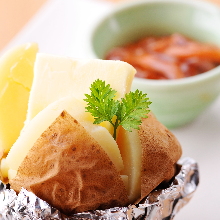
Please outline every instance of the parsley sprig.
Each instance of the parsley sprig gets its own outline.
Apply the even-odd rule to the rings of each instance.
[[[120,101],[115,99],[116,91],[111,88],[109,84],[105,85],[105,81],[98,79],[92,83],[90,89],[92,94],[85,94],[86,98],[87,99],[83,99],[87,102],[86,110],[91,113],[94,118],[94,124],[99,124],[104,121],[110,122],[114,129],[113,136],[116,140],[116,132],[117,128],[121,125],[124,129],[130,131],[133,129],[138,129],[142,118],[147,118],[147,114],[150,110],[148,108],[151,103],[147,95],[138,90],[129,93],[124,96]]]

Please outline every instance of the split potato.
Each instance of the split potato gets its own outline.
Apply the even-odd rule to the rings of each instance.
[[[10,180],[11,187],[18,192],[23,187],[34,193],[39,197],[58,209],[67,214],[89,210],[101,209],[128,204],[128,199],[125,186],[117,170],[112,162],[101,146],[91,136],[80,123],[66,112],[64,111],[41,136],[30,150],[18,169],[16,177]]]
[[[125,206],[133,204],[147,196],[150,192],[163,182],[169,181],[176,174],[176,162],[180,158],[182,151],[179,143],[173,134],[150,114],[148,118],[143,120],[139,130],[135,130],[131,132],[125,131],[121,126],[118,136],[118,144],[124,165],[124,169],[119,171],[104,149],[86,129],[78,121],[64,110],[47,129],[41,135],[27,153],[24,159],[19,166],[15,176],[9,180],[11,187],[18,192],[23,187],[32,192],[66,214],[98,209],[109,208],[117,206]]]
[[[123,98],[130,89],[135,71],[133,67],[125,62],[117,61],[91,60],[75,60],[71,58],[58,57],[49,55],[38,54],[35,65],[33,86],[30,93],[27,115],[25,126],[5,158],[1,159],[1,179],[6,183],[10,183],[11,188],[18,192],[22,187],[34,193],[40,198],[44,200],[67,215],[90,210],[110,208],[117,206],[125,206],[136,203],[145,197],[154,189],[163,182],[168,182],[176,174],[176,163],[181,156],[182,152],[180,144],[173,134],[165,127],[150,113],[147,118],[142,120],[139,130],[125,131],[123,127],[118,128],[116,141],[112,136],[110,123],[104,122],[99,125],[93,125],[94,118],[85,109],[84,94],[89,92],[89,87],[94,80],[99,79],[105,80],[113,89],[117,90],[117,99]]]

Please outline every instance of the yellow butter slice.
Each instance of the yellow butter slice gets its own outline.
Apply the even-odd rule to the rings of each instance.
[[[81,100],[85,98],[85,94],[89,94],[91,84],[97,79],[105,80],[107,84],[111,84],[111,87],[117,91],[117,98],[124,97],[125,94],[130,91],[133,78],[136,71],[130,64],[120,61],[92,59],[75,59],[68,57],[63,57],[38,53],[35,66],[33,86],[30,94],[30,98],[28,108],[27,121],[29,121],[39,112],[51,103],[63,97],[70,95],[74,95],[76,98]]]

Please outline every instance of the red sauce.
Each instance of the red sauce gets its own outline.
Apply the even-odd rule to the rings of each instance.
[[[125,46],[121,47],[114,48],[107,54],[106,59],[113,60],[121,60],[129,63],[136,68],[137,72],[136,77],[146,78],[151,79],[177,79],[192,76],[203,73],[212,69],[219,65],[220,65],[220,48],[216,47],[217,46],[197,42],[183,36],[179,34],[173,34],[173,35],[161,37],[147,37],[136,42]]]

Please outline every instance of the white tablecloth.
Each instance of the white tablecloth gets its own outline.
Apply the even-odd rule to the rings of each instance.
[[[9,48],[15,45],[27,42],[37,42],[39,45],[39,51],[52,54],[72,56],[78,58],[91,58],[87,50],[88,35],[93,22],[95,22],[103,15],[113,8],[115,4],[96,0],[49,0],[30,22],[25,27],[1,52],[2,53]],[[183,148],[183,156],[188,156],[193,158],[198,162],[200,170],[200,185],[192,200],[180,211],[175,220],[220,220],[220,130],[220,98],[192,123],[184,127],[172,130],[179,140]]]

